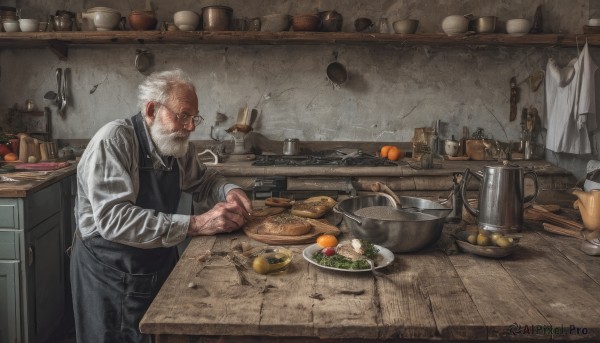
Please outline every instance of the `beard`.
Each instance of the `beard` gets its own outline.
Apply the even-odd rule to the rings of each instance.
[[[150,131],[151,137],[159,153],[163,156],[172,156],[176,158],[184,156],[188,150],[189,133],[181,131],[169,132],[160,119],[156,121],[150,126]]]

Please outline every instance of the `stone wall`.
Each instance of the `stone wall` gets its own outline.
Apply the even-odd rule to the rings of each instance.
[[[180,68],[192,75],[198,90],[201,114],[206,118],[205,124],[196,130],[192,139],[210,141],[210,127],[214,126],[213,137],[222,140],[231,139],[224,130],[235,122],[239,108],[247,105],[258,110],[259,115],[254,130],[272,141],[293,137],[305,141],[357,141],[406,142],[411,140],[415,127],[431,126],[437,119],[442,121],[442,138],[461,137],[463,125],[472,131],[481,126],[488,137],[504,141],[517,141],[520,137],[519,120],[509,121],[509,80],[513,75],[520,83],[519,117],[523,107],[535,106],[543,116],[544,102],[543,84],[537,92],[532,92],[527,85],[527,76],[538,70],[544,70],[548,58],[552,57],[564,64],[577,55],[577,48],[491,47],[470,47],[343,45],[288,45],[266,46],[214,45],[104,45],[70,47],[68,61],[61,61],[46,48],[1,48],[0,53],[0,108],[6,108],[32,98],[39,107],[51,106],[53,113],[53,137],[59,139],[88,139],[107,121],[136,114],[136,85],[145,77],[134,68],[135,49],[146,48],[154,55],[154,65],[150,71]],[[538,4],[543,6],[544,32],[580,34],[589,16],[600,11],[595,1],[581,0],[568,1],[560,0],[534,1],[519,0],[443,1],[414,0],[398,1],[373,0],[331,1],[250,0],[217,2],[234,8],[234,17],[254,17],[272,13],[300,14],[314,11],[335,9],[344,16],[343,31],[353,31],[353,20],[358,17],[387,17],[390,22],[409,17],[421,20],[418,32],[441,32],[441,21],[448,14],[497,15],[500,21],[521,16],[532,19]],[[49,0],[44,1],[22,0],[12,4],[22,8],[23,16],[43,18],[59,9],[78,11],[95,6],[111,6],[125,15],[132,9],[144,7],[145,1],[83,1]],[[64,119],[57,115],[56,110],[43,96],[47,91],[56,90],[55,69],[61,67],[71,69],[71,104]],[[152,0],[160,21],[172,21],[172,13],[183,9],[198,10],[216,1],[180,1]],[[349,72],[349,81],[337,89],[326,78],[326,66],[336,60],[344,64]],[[567,168],[580,175],[590,156],[568,156]],[[215,125],[216,112],[226,113],[228,120]],[[600,49],[592,48],[593,57],[600,62]],[[561,165],[561,156],[552,155],[552,161]]]

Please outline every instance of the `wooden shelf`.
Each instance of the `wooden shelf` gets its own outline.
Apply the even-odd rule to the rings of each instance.
[[[49,45],[60,48],[65,46],[96,44],[229,44],[252,45],[337,44],[388,44],[404,46],[425,45],[448,46],[501,46],[572,47],[583,44],[587,40],[590,46],[600,46],[600,34],[530,34],[522,36],[513,36],[506,34],[468,34],[449,37],[442,33],[407,34],[354,33],[346,32],[327,33],[323,32],[248,32],[228,31],[216,32],[196,31],[192,32],[172,31],[165,32],[159,31],[87,31],[85,32],[41,32],[25,33],[21,32],[9,33],[4,32],[0,33],[0,46],[32,47]]]
[[[361,33],[351,32],[256,32],[222,31],[218,32],[198,31],[189,32],[177,31],[164,31],[96,31],[74,32],[0,32],[0,47],[26,48],[31,47],[47,47],[62,60],[68,59],[68,46],[75,46],[117,44],[214,44],[247,45],[390,45],[405,47],[424,45],[445,46],[502,46],[525,47],[574,47],[582,44],[587,40],[590,46],[600,46],[600,34],[579,34],[575,35],[553,34],[531,34],[520,36],[512,36],[508,34],[467,34],[451,36],[441,33],[403,34]]]

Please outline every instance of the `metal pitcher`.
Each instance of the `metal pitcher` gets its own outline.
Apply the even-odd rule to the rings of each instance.
[[[501,166],[486,166],[483,172],[473,172],[467,168],[464,173],[461,188],[462,199],[467,199],[466,192],[470,176],[474,176],[481,183],[477,209],[473,208],[468,201],[464,201],[464,205],[468,212],[477,217],[478,228],[489,231],[508,233],[520,231],[523,224],[523,217],[524,207],[536,199],[539,191],[537,175],[532,171],[524,171],[520,166],[509,165],[507,160]],[[528,176],[534,181],[534,194],[524,196],[524,180]]]

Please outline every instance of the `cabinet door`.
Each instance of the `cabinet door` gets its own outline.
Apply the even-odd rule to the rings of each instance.
[[[19,265],[19,261],[0,261],[0,342],[21,342],[20,318],[19,297],[20,288],[18,275]]]
[[[28,293],[27,298],[27,329],[29,342],[43,342],[58,325],[64,312],[65,300],[64,286],[65,282],[64,275],[64,262],[63,239],[61,225],[61,213],[57,213],[31,230],[27,235],[26,242],[27,257],[26,264]]]

